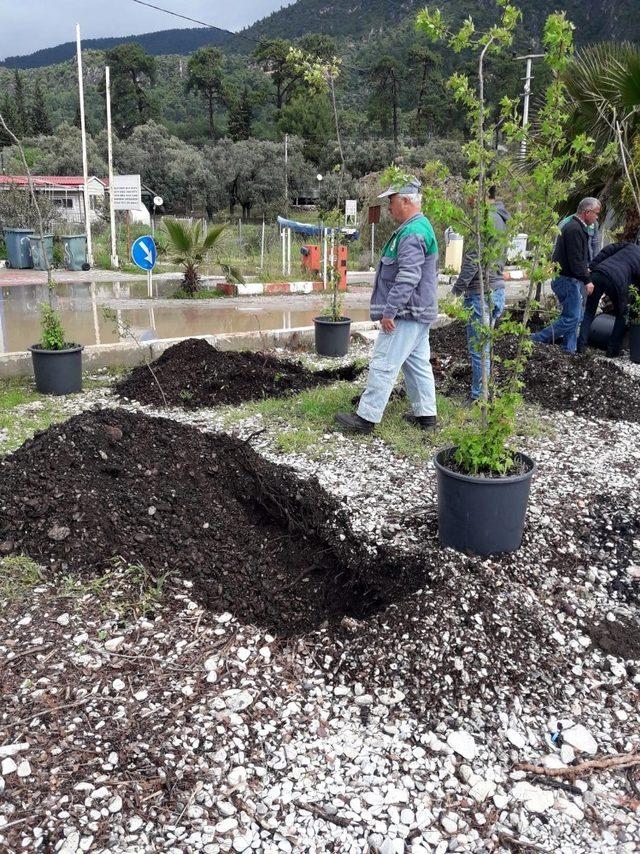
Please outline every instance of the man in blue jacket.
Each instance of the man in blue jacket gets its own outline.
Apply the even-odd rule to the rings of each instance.
[[[552,289],[561,306],[561,314],[557,321],[531,336],[532,341],[547,344],[563,339],[563,348],[568,353],[576,353],[578,330],[582,318],[586,296],[593,291],[589,269],[591,254],[591,236],[588,229],[597,223],[601,207],[599,200],[591,196],[580,201],[576,213],[563,228],[557,239],[552,258],[560,267],[560,275],[552,281]]]
[[[436,425],[436,402],[434,378],[430,363],[429,328],[437,317],[437,270],[438,250],[433,228],[421,211],[421,184],[413,177],[407,184],[393,186],[379,197],[389,197],[389,211],[398,227],[384,246],[376,274],[370,305],[370,319],[380,321],[381,330],[375,344],[369,368],[368,381],[356,413],[338,413],[336,420],[341,428],[358,433],[370,433],[381,419],[401,368],[413,411],[404,416],[408,422],[426,430],[434,429]]]

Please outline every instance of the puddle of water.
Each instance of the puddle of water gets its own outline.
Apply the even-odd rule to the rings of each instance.
[[[206,306],[196,302],[192,305],[177,304],[169,307],[154,307],[151,303],[143,308],[120,309],[117,313],[123,323],[128,324],[136,335],[146,339],[294,328],[301,326],[311,326],[319,310],[286,310],[262,309],[258,306]],[[146,282],[100,282],[96,283],[79,283],[56,286],[56,301],[68,340],[86,345],[112,343],[127,339],[116,330],[113,320],[104,317],[103,308],[105,301],[113,299],[137,299],[146,296]],[[46,300],[46,286],[25,285],[0,288],[0,353],[23,351],[40,338],[40,304]],[[158,296],[168,296],[175,290],[176,282],[158,281]],[[353,308],[349,312],[354,321],[369,320],[368,308]]]

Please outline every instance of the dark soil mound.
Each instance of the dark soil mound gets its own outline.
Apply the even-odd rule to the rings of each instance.
[[[151,365],[153,375],[147,365],[138,366],[115,384],[115,391],[121,397],[138,401],[144,404],[160,406],[164,404],[161,387],[168,405],[192,409],[228,404],[238,404],[247,401],[299,392],[310,387],[342,380],[354,380],[363,369],[354,366],[313,372],[296,362],[284,360],[264,353],[219,351],[204,340],[191,338],[169,348]]]
[[[640,383],[625,373],[614,362],[596,359],[589,355],[568,355],[559,346],[535,344],[525,371],[523,395],[526,401],[554,410],[564,411],[571,410],[584,417],[640,422]],[[471,381],[471,367],[467,351],[466,328],[461,322],[433,330],[430,336],[433,368],[443,394],[468,395]],[[515,353],[515,344],[511,339],[501,339],[497,346],[497,356],[506,360]]]
[[[636,619],[619,617],[614,621],[604,620],[590,627],[589,633],[594,643],[606,652],[626,660],[640,659],[640,622]]]
[[[244,621],[259,623],[284,634],[303,632],[347,614],[364,616],[424,584],[424,569],[411,561],[373,560],[352,533],[340,505],[314,481],[301,481],[290,469],[267,462],[242,441],[223,434],[211,435],[169,420],[116,410],[100,410],[82,414],[35,436],[13,454],[0,460],[0,553],[23,553],[62,572],[99,573],[119,558],[128,564],[143,564],[155,577],[168,571],[193,581],[197,596],[217,612],[229,610]]]

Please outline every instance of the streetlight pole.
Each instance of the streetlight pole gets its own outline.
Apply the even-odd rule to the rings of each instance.
[[[526,60],[526,70],[524,79],[523,106],[523,115],[522,126],[524,133],[520,147],[520,159],[524,160],[526,156],[527,146],[526,131],[529,121],[529,102],[531,90],[531,82],[533,78],[532,71],[532,63],[533,59],[544,57],[544,54],[530,54],[528,55],[516,57],[517,60]]]

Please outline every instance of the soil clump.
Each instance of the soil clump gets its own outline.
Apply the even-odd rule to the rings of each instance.
[[[190,338],[169,348],[151,364],[153,375],[146,364],[138,366],[115,384],[114,389],[118,396],[152,406],[161,406],[165,404],[159,385],[169,406],[177,406],[190,410],[227,404],[236,405],[247,401],[296,393],[312,387],[342,380],[352,381],[364,370],[354,365],[329,370],[311,371],[298,362],[286,360],[264,353],[245,351],[220,351],[202,339]]]
[[[629,376],[614,362],[596,358],[587,354],[568,355],[559,346],[534,344],[532,353],[525,367],[523,396],[526,401],[557,411],[572,411],[581,417],[640,422],[640,383]],[[430,337],[432,366],[442,394],[468,396],[471,380],[471,367],[467,350],[466,325],[457,322],[432,330]],[[497,340],[496,355],[501,360],[512,358],[515,353],[515,340],[511,336]],[[500,367],[498,362],[497,369],[499,377]]]
[[[215,612],[232,611],[241,621],[266,626],[283,635],[303,633],[350,613],[361,618],[416,589],[426,581],[426,563],[392,557],[374,558],[351,530],[341,505],[321,488],[315,479],[302,481],[292,470],[265,460],[245,442],[224,434],[208,434],[180,423],[117,409],[86,412],[36,435],[14,453],[0,460],[0,554],[25,554],[59,572],[99,573],[119,562],[144,565],[154,578],[170,572],[194,582],[195,596]]]

